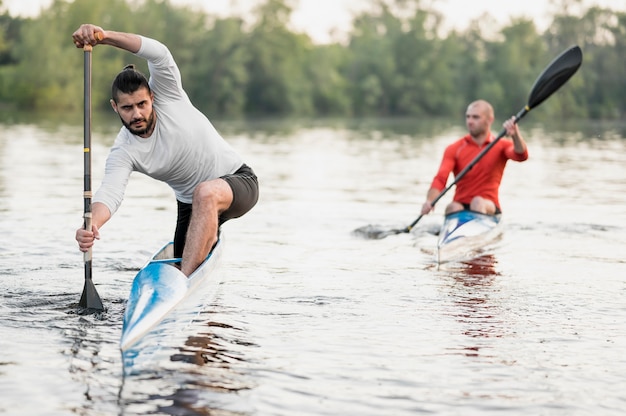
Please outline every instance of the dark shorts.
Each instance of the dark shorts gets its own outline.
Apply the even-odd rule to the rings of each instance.
[[[254,207],[258,200],[259,194],[258,182],[257,177],[252,169],[244,163],[235,173],[222,176],[221,179],[225,180],[231,188],[233,195],[233,200],[229,208],[220,214],[218,218],[218,223],[220,226],[228,220],[242,216]],[[177,201],[178,207],[177,224],[174,239],[174,252],[175,257],[182,257],[187,232],[192,212],[192,204],[185,203]]]
[[[464,204],[464,203],[462,204],[465,210],[471,210],[470,208],[470,204]],[[501,214],[501,212],[500,208],[496,206],[496,209],[494,214],[497,215]]]

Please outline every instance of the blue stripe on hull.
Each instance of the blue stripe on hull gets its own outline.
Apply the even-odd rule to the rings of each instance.
[[[133,282],[124,317],[123,330],[120,345],[123,351],[134,344],[146,333],[159,323],[187,294],[188,286],[188,278],[174,266],[163,262],[151,262],[138,272]]]
[[[473,252],[482,248],[493,241],[496,237],[500,235],[501,231],[499,226],[501,222],[501,215],[489,215],[467,210],[457,212],[446,215],[440,234],[437,247],[438,249],[438,262],[441,263],[466,257]]]
[[[188,277],[172,264],[180,260],[167,256],[172,253],[172,242],[166,245],[154,255],[152,259],[138,272],[133,281],[124,316],[120,347],[122,351],[126,351],[157,326],[174,309],[186,299],[197,287],[203,283],[215,267],[221,254],[222,241],[221,237],[213,250],[199,267]]]

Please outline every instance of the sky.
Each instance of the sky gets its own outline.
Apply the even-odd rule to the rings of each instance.
[[[512,17],[528,17],[533,19],[540,30],[544,29],[554,11],[554,6],[550,0],[523,0],[519,1],[503,0],[432,0],[423,2],[444,14],[444,28],[466,29],[468,21],[489,13],[499,25],[507,25]],[[332,33],[340,35],[349,31],[352,18],[355,14],[365,10],[370,2],[363,0],[291,0],[298,4],[292,15],[292,30],[306,32],[316,43],[326,43],[334,40]],[[242,15],[251,10],[261,0],[169,0],[174,4],[187,5],[223,16],[231,14]],[[3,0],[4,7],[14,16],[36,16],[44,8],[51,4],[53,0]],[[608,7],[617,11],[626,11],[626,0],[582,0],[585,6],[596,6]]]

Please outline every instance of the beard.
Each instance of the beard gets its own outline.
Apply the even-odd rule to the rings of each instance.
[[[120,115],[120,119],[123,125],[133,134],[139,136],[145,135],[152,132],[155,122],[154,111],[152,111],[146,120],[146,118],[140,118],[134,119],[128,124]],[[137,122],[145,122],[146,124],[145,128],[140,129],[134,128],[133,129],[132,125]]]
[[[481,126],[479,126],[472,128],[468,128],[468,131],[472,137],[478,137],[486,133],[486,131],[488,130]]]

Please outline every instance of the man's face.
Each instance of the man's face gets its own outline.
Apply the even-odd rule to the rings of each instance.
[[[476,137],[486,133],[489,129],[492,121],[488,113],[487,109],[480,105],[477,104],[469,106],[466,112],[466,125],[469,132],[471,136]]]
[[[153,130],[155,122],[154,112],[152,107],[153,101],[153,94],[145,88],[142,88],[130,94],[120,93],[117,98],[117,101],[112,100],[111,104],[113,108],[119,116],[124,126],[132,133],[141,137],[146,137],[150,136]]]

